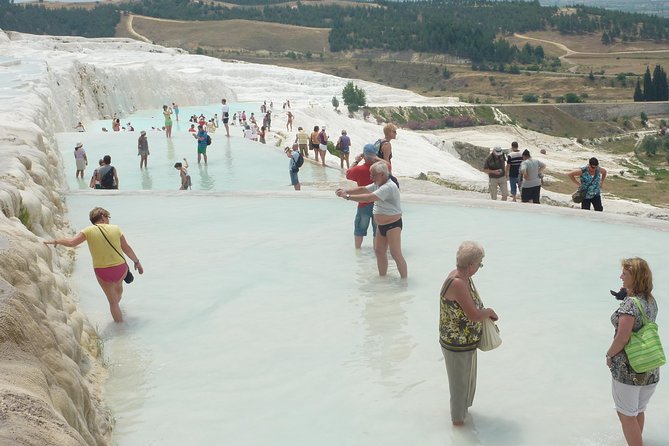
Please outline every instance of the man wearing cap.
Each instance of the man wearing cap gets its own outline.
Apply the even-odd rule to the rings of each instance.
[[[502,201],[507,201],[508,191],[504,155],[501,147],[497,145],[485,160],[482,171],[489,175],[489,189],[492,200],[496,200],[498,186],[502,194]]]
[[[148,141],[145,130],[142,130],[138,139],[138,156],[140,156],[140,169],[147,166],[148,157],[149,153],[149,148]]]
[[[523,161],[520,167],[520,174],[522,175],[521,194],[521,202],[526,203],[531,201],[536,204],[540,204],[540,196],[543,174],[542,173],[546,166],[542,161],[532,159],[529,150],[525,149],[522,153]]]
[[[516,197],[519,180],[519,168],[523,160],[521,152],[519,151],[518,142],[515,141],[511,143],[511,152],[507,155],[506,170],[506,176],[509,178],[510,190],[513,202],[517,201]]]
[[[356,182],[358,186],[366,186],[372,183],[370,172],[370,168],[373,164],[381,159],[377,157],[377,147],[373,144],[368,144],[364,146],[363,153],[356,156],[352,166],[346,173],[346,178]],[[368,227],[371,221],[374,236],[376,236],[377,225],[373,219],[373,202],[359,202],[354,222],[354,243],[356,249],[360,249],[364,238],[367,234]],[[361,160],[365,163],[360,164]]]

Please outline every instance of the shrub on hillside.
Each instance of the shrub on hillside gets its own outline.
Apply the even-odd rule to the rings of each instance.
[[[527,93],[522,96],[522,101],[525,102],[530,103],[534,103],[538,102],[538,98],[539,99],[537,95],[532,93]]]
[[[657,150],[661,145],[662,143],[660,139],[651,135],[649,135],[644,137],[640,145],[641,150],[642,150],[650,157],[654,156],[657,152]]]

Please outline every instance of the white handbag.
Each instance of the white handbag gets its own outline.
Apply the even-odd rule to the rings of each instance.
[[[499,334],[499,329],[493,320],[489,318],[487,318],[482,321],[482,328],[481,337],[478,345],[478,349],[482,351],[489,351],[494,349],[500,346],[502,342],[501,338]]]

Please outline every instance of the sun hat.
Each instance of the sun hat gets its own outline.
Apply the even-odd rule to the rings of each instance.
[[[75,146],[75,149],[81,148],[83,147],[83,143],[82,142],[78,142]]]
[[[502,148],[500,146],[496,146],[495,148],[494,146],[494,153],[498,155],[502,154],[503,152]]]

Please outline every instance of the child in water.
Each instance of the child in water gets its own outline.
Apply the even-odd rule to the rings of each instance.
[[[183,163],[179,162],[175,163],[174,167],[180,172],[181,186],[179,190],[187,190],[191,188],[191,178],[187,171],[188,167],[188,163],[186,158],[183,158]]]

